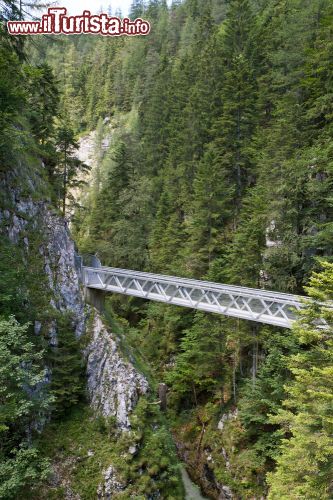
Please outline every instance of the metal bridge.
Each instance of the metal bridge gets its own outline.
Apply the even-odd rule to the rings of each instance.
[[[84,286],[89,290],[100,290],[106,292],[113,292],[142,298],[196,309],[272,325],[290,328],[297,316],[297,312],[302,306],[303,297],[263,290],[222,284],[212,282],[189,279],[101,266],[97,258],[92,267],[82,266],[82,278]]]

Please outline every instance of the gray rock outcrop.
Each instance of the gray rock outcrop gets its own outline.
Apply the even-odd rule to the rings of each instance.
[[[75,252],[74,243],[71,237],[67,223],[64,219],[49,209],[49,205],[45,202],[37,202],[30,199],[20,199],[18,193],[10,191],[11,200],[14,210],[0,210],[1,232],[7,236],[13,244],[18,244],[22,239],[27,253],[30,251],[29,234],[40,232],[43,236],[39,251],[43,264],[44,271],[48,278],[48,284],[53,296],[51,305],[60,312],[68,311],[72,313],[73,326],[78,337],[84,332],[84,305],[78,275],[75,268]],[[56,343],[55,333],[56,329],[51,325],[51,334],[52,342]],[[37,321],[37,332],[41,330],[41,324]]]
[[[116,472],[112,465],[106,469],[103,475],[105,480],[98,486],[97,493],[97,498],[103,500],[108,500],[112,499],[114,493],[123,491],[125,489],[125,485],[124,485],[118,480]]]
[[[92,406],[97,413],[106,417],[113,416],[116,418],[119,428],[125,430],[130,428],[129,416],[136,405],[140,395],[145,395],[148,391],[148,382],[142,375],[137,372],[131,363],[124,360],[119,351],[118,345],[115,339],[110,333],[106,327],[99,313],[95,311],[93,322],[91,329],[91,340],[86,350],[87,364],[87,382],[88,390]]]

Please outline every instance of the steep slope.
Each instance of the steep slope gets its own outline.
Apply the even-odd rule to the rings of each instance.
[[[91,327],[92,336],[88,346],[85,351],[85,355],[87,358],[87,385],[91,404],[96,413],[106,417],[115,417],[118,427],[124,430],[130,429],[130,415],[138,401],[139,395],[145,395],[148,391],[148,384],[146,379],[136,371],[130,363],[126,362],[122,359],[116,339],[112,338],[103,321],[99,314],[95,312]]]
[[[54,212],[47,201],[35,201],[30,197],[22,197],[17,190],[8,190],[8,208],[0,211],[2,237],[8,236],[11,247],[23,247],[22,258],[25,266],[23,279],[28,293],[34,285],[37,296],[32,318],[33,322],[32,336],[39,340],[48,342],[44,352],[45,380],[33,392],[40,391],[40,397],[46,397],[51,392],[55,399],[51,407],[31,423],[30,427],[42,432],[41,436],[34,435],[34,441],[44,443],[44,438],[49,441],[45,456],[55,456],[51,462],[51,482],[32,491],[39,498],[49,498],[50,494],[62,495],[66,498],[91,498],[91,489],[94,484],[96,498],[110,498],[118,491],[126,491],[128,483],[124,475],[126,469],[137,461],[141,471],[154,463],[154,453],[149,457],[135,458],[156,434],[160,446],[165,446],[167,437],[155,409],[151,415],[146,402],[134,426],[140,428],[153,419],[149,426],[155,420],[154,431],[145,431],[146,436],[141,435],[141,431],[132,431],[131,416],[140,398],[148,393],[148,382],[122,355],[117,338],[111,333],[98,312],[84,305],[82,289],[75,263],[75,247],[65,220]],[[85,447],[90,450],[95,448],[94,435],[104,449],[103,459],[92,451],[89,467],[93,468],[91,482],[84,485],[75,483],[75,469],[82,453],[77,456],[75,451],[78,445],[74,437],[72,441],[72,454],[61,462],[58,455],[57,440],[65,437],[62,421],[70,428],[76,418],[75,407],[78,403],[83,416],[83,423],[86,416],[93,428],[91,436],[85,434]],[[172,449],[165,450],[161,472],[154,470],[152,491],[159,491],[158,475],[163,472],[164,489],[168,482],[168,455],[172,456]],[[81,387],[87,384],[87,397],[92,413],[84,402],[84,388],[78,388],[76,374],[65,363],[77,362],[80,357],[86,366],[86,375],[81,371],[79,379]],[[62,317],[70,317],[67,327],[72,340],[64,340],[70,344],[70,356],[64,346],[62,327]],[[32,269],[29,262],[32,257],[36,260],[34,274],[38,268],[37,276],[31,277]],[[174,469],[175,492],[180,488],[177,470]],[[132,477],[131,491],[136,491],[136,479]],[[100,439],[108,431],[107,446]],[[52,424],[53,414],[52,406],[58,415],[57,420]],[[127,456],[119,463],[119,454],[122,450]],[[40,303],[39,296],[40,292],[46,299],[44,303]],[[116,473],[112,460],[116,458]],[[121,481],[115,479],[120,473]],[[48,432],[53,432],[51,440]],[[84,474],[85,464],[81,465]],[[58,407],[65,405],[66,410]],[[54,386],[54,375],[57,379]]]

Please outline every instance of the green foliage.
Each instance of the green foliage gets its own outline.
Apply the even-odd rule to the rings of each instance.
[[[49,465],[49,460],[41,457],[37,449],[32,447],[22,446],[18,450],[14,450],[11,458],[0,462],[0,498],[6,500],[20,498],[24,495],[23,491],[27,486],[32,487],[39,487],[49,476],[51,471]]]
[[[0,498],[14,498],[24,485],[34,483],[39,480],[45,479],[47,472],[47,461],[39,459],[37,450],[28,445],[22,438],[35,419],[49,408],[51,401],[43,387],[46,373],[42,366],[43,352],[36,350],[36,346],[29,340],[27,332],[28,325],[21,325],[11,316],[8,320],[0,319],[0,432],[1,438],[0,443]]]
[[[88,222],[88,231],[85,235],[82,230],[80,216],[75,223],[78,233],[78,238],[82,238],[80,242],[84,252],[98,252],[104,263],[121,267],[143,268],[148,260],[145,236],[150,220],[149,207],[150,201],[151,183],[147,177],[143,176],[138,179],[140,173],[136,147],[127,136],[115,144],[110,156],[106,157],[102,165],[106,171],[105,179],[102,187],[95,197]]]
[[[104,471],[112,464],[118,479],[124,486],[124,490],[117,493],[117,498],[142,497],[156,494],[158,490],[164,498],[182,499],[183,495],[175,450],[168,431],[159,412],[158,407],[142,397],[131,418],[132,429],[122,433],[117,428],[114,418],[94,417],[90,409],[81,405],[75,407],[59,421],[48,425],[38,442],[42,456],[48,456],[60,469],[62,476],[68,479],[74,492],[78,493],[83,500],[89,500],[95,496],[98,486],[102,481]],[[35,499],[49,498],[60,493],[60,487],[56,488],[51,484],[45,483],[42,487],[29,489]],[[133,454],[128,449],[134,445],[137,451]]]
[[[189,396],[196,406],[202,392],[206,393],[213,393],[220,386],[223,375],[223,365],[226,339],[223,330],[223,319],[218,317],[213,324],[206,315],[200,314],[198,319],[190,330],[185,331],[180,344],[180,352],[177,356],[174,368],[167,376],[167,382],[171,384],[172,388],[178,396]]]
[[[0,263],[0,273],[2,277],[0,284],[0,315],[7,317],[11,314],[15,314],[22,306],[26,295],[26,291],[22,285],[24,274],[24,267],[22,263],[22,254],[19,248],[15,246],[6,238],[2,238],[0,242],[0,252],[1,256]]]
[[[304,348],[289,358],[288,366],[294,376],[294,380],[287,388],[288,395],[277,415],[270,420],[279,423],[291,437],[283,441],[280,449],[281,453],[277,458],[277,470],[269,476],[270,491],[269,498],[300,498],[329,499],[332,495],[333,462],[332,381],[333,367],[332,332],[333,316],[332,309],[324,304],[333,300],[333,264],[323,262],[323,271],[313,274],[307,292],[314,301],[307,304],[293,328],[294,334]],[[327,323],[324,327],[317,323],[323,320]]]
[[[53,122],[58,110],[59,96],[58,90],[52,70],[46,63],[37,67],[29,65],[24,66],[27,89],[28,101],[30,116],[31,130],[37,140],[44,144],[49,137],[53,134]]]
[[[240,420],[244,428],[244,435],[249,442],[249,447],[258,461],[267,469],[271,468],[278,453],[280,442],[283,436],[280,426],[272,424],[270,415],[278,413],[286,396],[285,387],[286,382],[292,378],[292,374],[289,368],[289,357],[298,351],[299,345],[294,336],[287,335],[283,332],[275,331],[273,336],[270,331],[266,329],[263,341],[263,347],[265,354],[265,359],[259,369],[255,382],[248,380],[241,386],[239,404]]]
[[[83,180],[79,178],[80,173],[89,171],[89,167],[79,160],[76,155],[79,145],[75,139],[73,131],[67,123],[61,123],[57,129],[55,141],[56,144],[57,158],[56,166],[52,175],[55,186],[55,189],[58,193],[58,198],[61,205],[63,215],[67,214],[67,206],[70,205],[71,207],[75,206],[75,197],[70,189],[77,188],[84,184]]]
[[[56,332],[57,338],[56,345],[51,345],[48,357],[52,374],[50,388],[50,392],[54,398],[53,407],[55,414],[59,417],[65,413],[83,397],[84,391],[84,362],[79,347],[79,341],[75,336],[71,322],[71,318],[64,315],[58,315],[56,322]]]
[[[22,69],[16,54],[4,46],[0,45],[0,116],[0,128],[2,132],[0,144],[0,173],[6,171],[11,167],[11,162],[17,158],[17,150],[20,149],[20,142],[25,134],[16,126],[22,121],[21,109],[26,105],[26,97],[21,85],[22,79]]]
[[[0,375],[1,379],[1,428],[2,432],[8,430],[11,425],[17,425],[21,419],[21,424],[28,421],[31,416],[39,411],[48,407],[48,401],[38,394],[34,397],[33,392],[43,381],[45,377],[45,370],[41,368],[40,363],[43,356],[43,352],[35,352],[35,347],[33,343],[28,340],[27,333],[28,325],[19,325],[12,316],[9,320],[2,319],[0,323],[0,347],[1,369]]]
[[[102,479],[102,471],[108,467],[113,460],[114,446],[117,446],[113,439],[110,439],[105,431],[104,419],[95,419],[92,414],[90,408],[78,405],[73,408],[59,420],[49,423],[39,437],[37,444],[42,457],[50,457],[51,463],[59,468],[62,477],[69,481],[73,490],[78,493],[84,500],[88,500],[96,495],[97,488]],[[28,490],[26,495],[37,499],[58,498],[64,494],[61,486],[55,486],[50,482],[45,481],[43,485]],[[119,449],[114,452],[119,453]]]
[[[142,398],[141,398],[134,412],[131,422],[133,429],[133,434],[141,437],[141,443],[138,454],[133,464],[131,475],[135,482],[133,490],[129,487],[127,494],[131,493],[140,494],[153,494],[160,490],[167,498],[169,494],[174,498],[182,498],[182,486],[179,475],[178,464],[175,454],[175,450],[169,432],[162,419],[157,405]]]

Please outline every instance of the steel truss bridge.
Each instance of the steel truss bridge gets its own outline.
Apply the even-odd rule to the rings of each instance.
[[[96,257],[92,267],[81,266],[83,284],[89,291],[98,290],[106,292],[113,292],[195,309],[282,327],[290,328],[297,315],[297,311],[302,307],[303,297],[282,293],[263,290],[176,277],[101,266]]]

